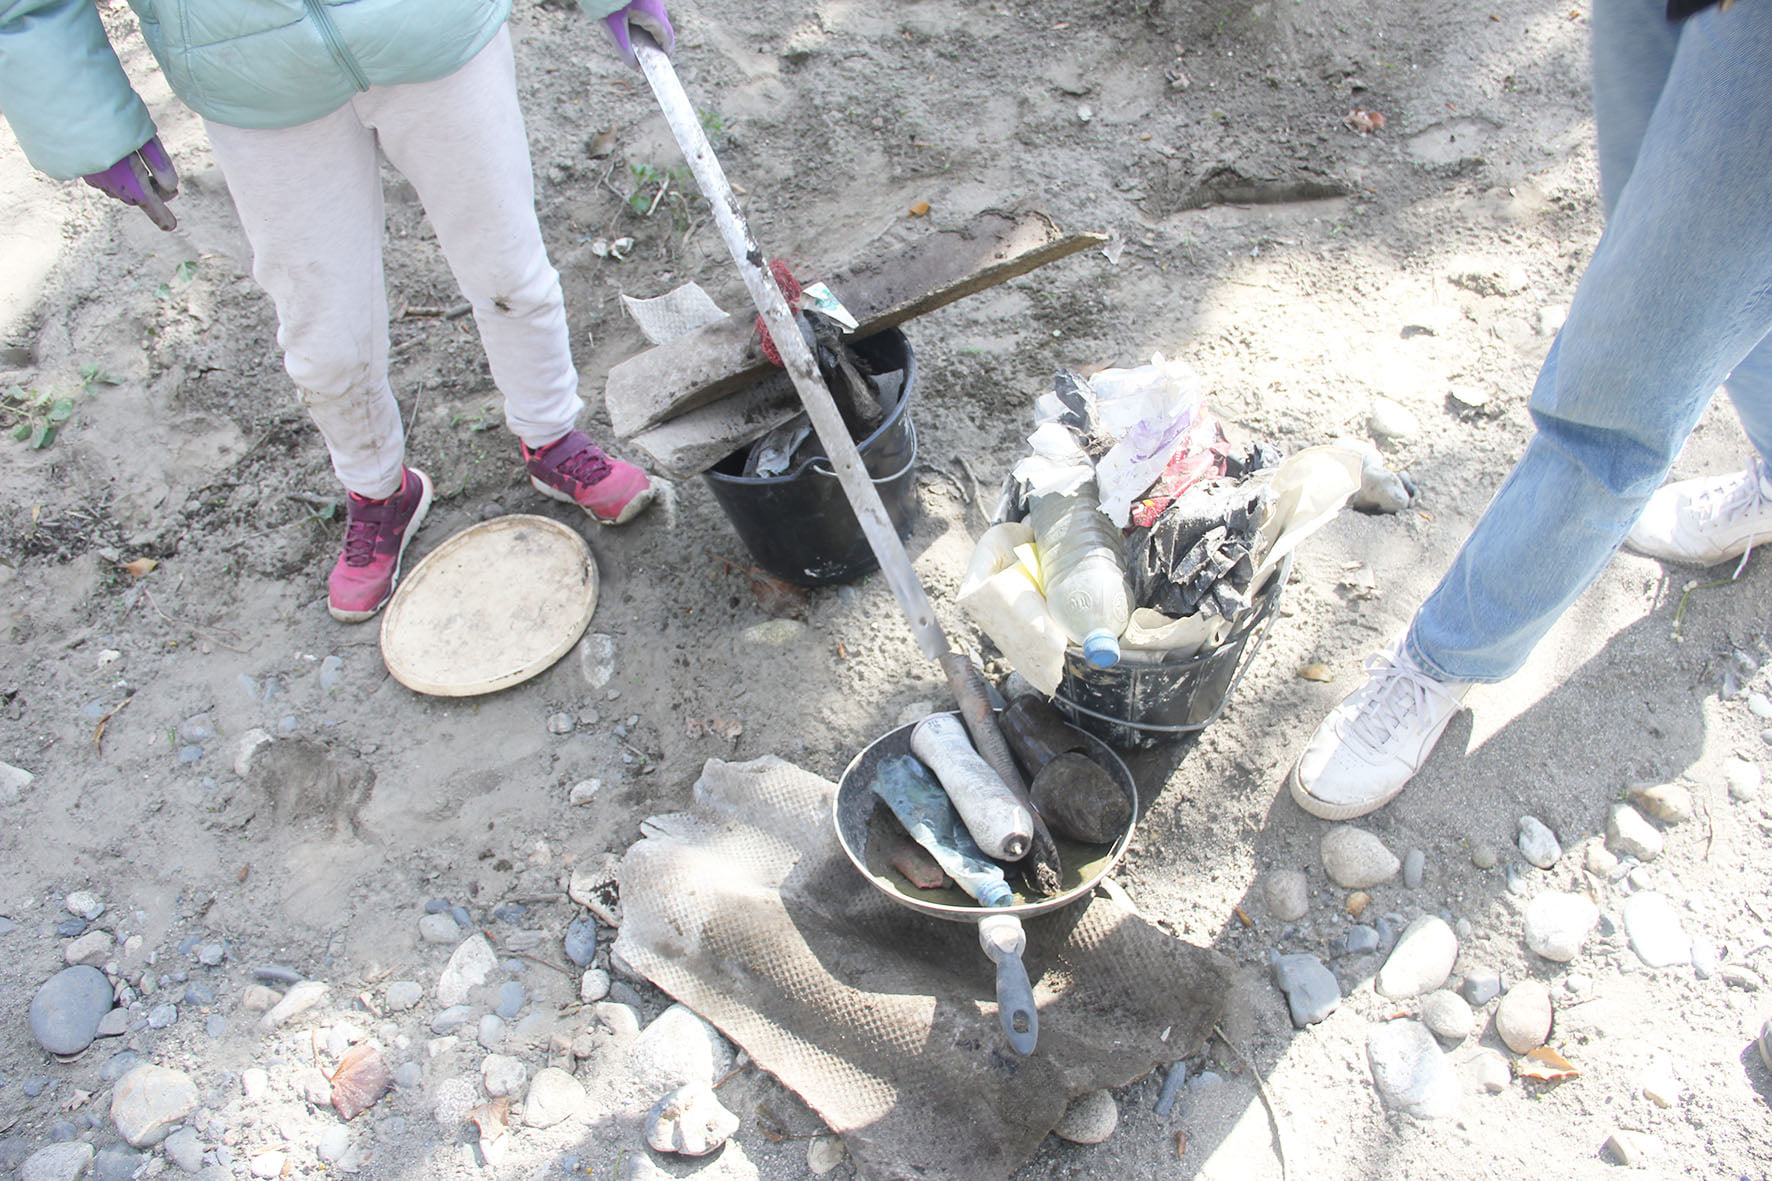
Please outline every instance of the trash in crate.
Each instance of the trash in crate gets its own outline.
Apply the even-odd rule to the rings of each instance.
[[[1266,441],[1234,445],[1206,406],[1201,382],[1188,366],[1157,354],[1149,365],[1083,376],[1061,372],[1052,391],[1037,398],[1028,455],[1014,467],[991,528],[979,539],[958,599],[1017,670],[1076,722],[1118,745],[1149,745],[1163,736],[1199,729],[1214,717],[1271,619],[1292,551],[1361,488],[1363,453],[1342,443],[1309,448],[1288,458]]]

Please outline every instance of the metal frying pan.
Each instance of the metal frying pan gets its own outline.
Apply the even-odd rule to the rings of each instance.
[[[855,756],[840,779],[834,805],[834,818],[838,839],[849,859],[869,882],[902,906],[946,921],[978,923],[981,948],[997,966],[996,991],[1001,1025],[1012,1049],[1026,1056],[1034,1050],[1038,1032],[1038,1015],[1022,956],[1026,941],[1020,919],[1052,912],[1087,896],[1123,857],[1137,821],[1137,792],[1131,774],[1113,749],[1097,737],[1080,731],[1090,757],[1105,769],[1131,805],[1125,829],[1110,846],[1085,845],[1058,838],[1064,870],[1063,889],[1053,897],[1032,897],[1018,888],[1014,905],[984,909],[957,887],[927,890],[913,886],[878,854],[870,857],[870,836],[898,823],[870,789],[879,763],[888,757],[909,754],[910,733],[916,723],[907,723],[880,737]]]

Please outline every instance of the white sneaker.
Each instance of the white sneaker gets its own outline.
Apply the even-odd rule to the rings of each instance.
[[[1655,492],[1624,543],[1633,551],[1659,559],[1711,566],[1743,555],[1755,546],[1772,540],[1772,475],[1758,456],[1752,456],[1745,471],[1722,477],[1689,479],[1669,484]]]
[[[1422,766],[1451,718],[1463,708],[1462,701],[1470,685],[1438,681],[1410,661],[1398,639],[1370,657],[1365,664],[1370,679],[1332,711],[1317,728],[1288,778],[1291,795],[1303,810],[1325,820],[1344,820],[1368,814],[1392,800]]]

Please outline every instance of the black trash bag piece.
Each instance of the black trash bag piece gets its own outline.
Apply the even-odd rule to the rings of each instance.
[[[1127,538],[1124,556],[1135,603],[1177,619],[1196,615],[1233,617],[1250,605],[1249,584],[1255,569],[1254,553],[1266,496],[1265,484],[1251,479],[1235,483],[1223,480],[1198,484],[1173,502],[1148,530],[1136,531]]]
[[[1102,428],[1098,418],[1096,396],[1086,377],[1069,371],[1060,371],[1054,377],[1054,396],[1064,409],[1056,420],[1068,428],[1091,461],[1097,461],[1111,449],[1116,440]]]

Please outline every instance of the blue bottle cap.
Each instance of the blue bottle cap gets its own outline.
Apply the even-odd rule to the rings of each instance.
[[[1086,637],[1083,644],[1083,650],[1086,661],[1093,666],[1101,668],[1113,667],[1120,662],[1121,650],[1117,637],[1105,630],[1099,630]]]
[[[1013,892],[1005,882],[998,881],[982,886],[978,900],[984,907],[1002,907],[1011,905],[1013,901]]]

